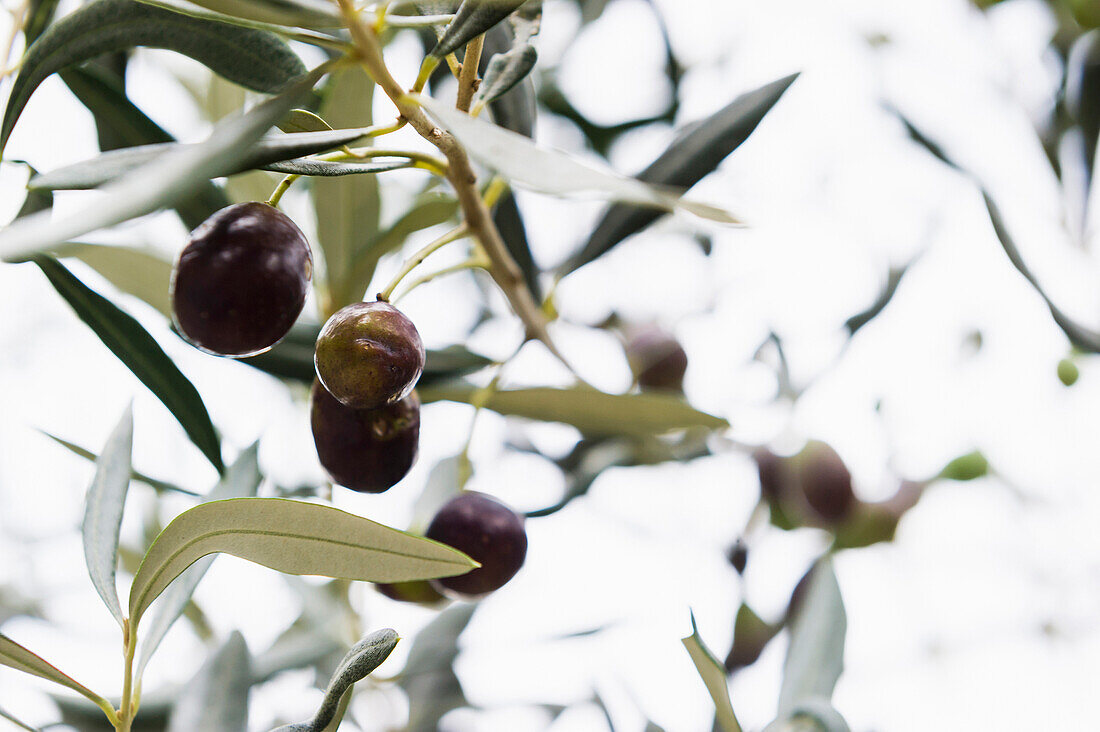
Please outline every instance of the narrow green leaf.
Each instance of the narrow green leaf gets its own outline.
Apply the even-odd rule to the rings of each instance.
[[[128,406],[119,422],[110,435],[97,461],[95,475],[87,493],[82,529],[84,552],[89,574],[97,592],[120,626],[124,627],[125,621],[118,598],[115,580],[118,557],[119,533],[123,516],[123,511],[130,481],[133,434],[132,406]]]
[[[493,121],[497,125],[527,137],[533,136],[537,105],[534,84],[529,76],[520,82],[509,91],[497,97],[489,105]],[[519,37],[530,38],[537,29],[537,22],[524,20],[525,28],[512,29],[510,25],[519,25],[520,14],[513,14],[510,24],[500,24],[485,34],[484,47],[482,58],[482,74],[487,73],[489,65],[497,54],[507,53],[518,41]]]
[[[324,262],[324,283],[328,298],[325,309],[333,311],[362,298],[367,283],[353,273],[353,262],[367,247],[378,230],[381,202],[378,181],[372,176],[354,176],[350,177],[316,179],[311,182],[311,193],[317,217],[317,238]],[[371,125],[374,83],[360,66],[354,65],[335,72],[325,90],[325,96],[320,112],[322,117],[335,127],[359,127]]]
[[[395,630],[383,629],[366,636],[348,652],[332,675],[319,709],[311,720],[279,727],[271,732],[322,732],[332,724],[336,719],[341,701],[354,683],[362,680],[386,660],[400,639]]]
[[[18,117],[37,86],[51,74],[107,53],[142,46],[170,49],[193,58],[230,80],[255,91],[273,93],[306,71],[301,61],[280,38],[266,32],[224,25],[185,16],[131,0],[95,0],[53,24],[28,50],[12,88],[0,133],[0,152],[4,148]]]
[[[0,664],[22,671],[28,674],[49,680],[79,693],[103,708],[107,706],[107,701],[59,670],[35,654],[4,635],[0,633]]]
[[[132,582],[129,606],[131,624],[136,624],[150,604],[179,574],[198,559],[215,552],[228,553],[285,573],[319,575],[345,579],[381,582],[426,579],[463,574],[478,565],[463,554],[437,542],[414,536],[328,506],[274,498],[241,498],[203,503],[176,517],[153,542]]]
[[[189,0],[202,7],[228,15],[277,25],[310,28],[334,28],[343,26],[343,19],[335,3],[318,0]]]
[[[669,147],[651,164],[636,177],[648,183],[687,189],[711,172],[746,140],[798,76],[793,74],[742,95],[711,116],[684,129]],[[566,273],[592,261],[632,234],[643,229],[661,216],[659,211],[617,204],[608,209],[583,248],[563,269]]]
[[[146,475],[136,470],[131,470],[131,479],[143,483],[161,492],[174,492],[194,496],[199,495],[190,490]],[[96,454],[82,447],[43,430],[38,430],[46,437],[77,455],[95,463],[99,459]]]
[[[330,51],[345,52],[353,50],[352,44],[330,33],[310,30],[300,27],[292,29],[276,24],[253,20],[216,11],[203,7],[188,0],[139,0],[144,4],[163,10],[199,20],[266,32],[276,36],[308,43]]]
[[[509,191],[502,196],[493,210],[493,220],[510,254],[522,272],[527,286],[536,302],[542,301],[542,288],[539,279],[540,270],[536,264],[529,246],[523,219],[514,195]]]
[[[763,732],[851,732],[849,726],[844,718],[832,705],[828,699],[817,697],[809,697],[796,704],[787,716],[776,720],[765,728]]]
[[[477,36],[485,32],[503,20],[521,5],[526,0],[463,0],[453,19],[445,29],[437,44],[429,54],[438,58],[442,58],[455,51]]]
[[[220,473],[225,469],[220,454],[220,443],[204,404],[196,389],[143,327],[134,318],[82,283],[55,259],[47,255],[37,255],[33,259],[53,286],[100,339],[171,412],[194,443]]]
[[[471,603],[464,603],[447,608],[417,634],[398,682],[410,701],[407,732],[438,732],[440,719],[450,711],[468,705],[463,690],[453,668],[458,655],[458,638],[469,623],[478,605]]]
[[[59,0],[31,0],[28,8],[27,17],[23,28],[25,43],[28,47],[37,39],[53,20]]]
[[[729,426],[726,420],[694,409],[683,400],[672,395],[653,393],[614,395],[583,387],[562,388],[550,387],[529,388],[496,391],[483,406],[501,414],[518,416],[536,420],[571,424],[588,435],[649,435],[695,427],[711,429],[723,429]],[[424,387],[419,392],[423,402],[448,400],[469,403],[479,388],[466,382],[452,382]]]
[[[28,183],[28,188],[52,190],[86,190],[101,186],[165,156],[199,148],[202,144],[163,143],[124,148],[103,153],[97,157],[34,176]],[[282,162],[332,149],[361,138],[364,131],[360,129],[342,129],[327,131],[281,135],[260,140],[252,145],[247,155],[231,168],[225,167],[217,175],[231,175],[257,168],[264,168]]]
[[[216,730],[220,732],[243,732],[247,731],[249,690],[252,684],[251,658],[243,636],[235,630],[218,651],[209,657],[189,683],[185,685],[173,708],[166,732],[191,732],[199,730]]]
[[[71,257],[79,260],[93,269],[121,291],[136,297],[154,308],[168,319],[172,318],[172,311],[169,290],[172,266],[170,262],[145,250],[127,246],[119,246],[78,242],[66,242],[52,249],[51,253],[58,257]]]
[[[253,143],[305,95],[324,71],[323,65],[295,82],[285,92],[262,103],[243,115],[220,123],[205,142],[164,156],[139,168],[102,189],[105,195],[92,204],[55,220],[45,211],[18,220],[0,233],[0,259],[11,261],[24,259],[47,247],[73,239],[89,232],[149,213],[164,205],[172,205],[192,194],[196,184],[232,170],[247,154]]]
[[[183,612],[198,585],[214,560],[213,555],[198,560],[181,574],[164,593],[142,642],[141,650],[135,670],[135,677],[140,680],[148,662],[168,631]],[[262,480],[258,462],[258,442],[245,449],[220,480],[203,498],[203,502],[255,496]]]
[[[843,656],[847,622],[842,598],[831,560],[823,558],[814,568],[806,595],[794,617],[779,698],[778,715],[781,719],[789,716],[798,704],[809,698],[830,699],[843,667]]]
[[[699,634],[693,613],[691,617],[693,634],[681,640],[715,704],[717,723],[724,732],[741,732],[742,729],[737,719],[730,699],[725,670],[723,666],[703,642]]]
[[[642,205],[665,211],[684,210],[700,217],[727,224],[739,223],[738,219],[719,207],[683,199],[678,190],[649,184],[580,161],[560,151],[540,147],[526,137],[474,118],[424,95],[411,96],[457,138],[471,156],[512,182],[537,191],[559,196],[586,194]]]

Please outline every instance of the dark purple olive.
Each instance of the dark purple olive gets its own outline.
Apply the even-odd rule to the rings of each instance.
[[[839,455],[827,444],[819,442],[810,442],[795,458],[799,481],[804,498],[814,513],[830,525],[840,522],[850,513],[857,500],[853,491],[851,475]]]
[[[422,372],[425,362],[425,351],[417,329],[407,317],[386,301],[356,303],[343,308],[326,321],[317,339],[315,354],[316,374],[324,386],[340,403],[359,409],[372,409],[400,400],[411,392]]]
[[[396,484],[409,472],[417,457],[420,423],[420,402],[415,392],[392,404],[373,410],[358,410],[343,405],[329,394],[316,380],[311,391],[311,425],[316,449],[321,464],[336,483],[358,492],[381,493]]]
[[[480,597],[500,588],[518,572],[525,560],[527,544],[523,518],[503,503],[485,494],[466,491],[445,504],[435,516],[428,528],[426,536],[463,552],[483,565],[466,574],[431,581],[444,593],[467,599]]]
[[[175,265],[170,288],[175,324],[184,337],[199,349],[218,355],[238,357],[256,354],[270,348],[285,336],[301,312],[308,292],[313,266],[309,245],[304,235],[289,217],[268,204],[253,202],[229,206],[215,213],[192,232]]]
[[[638,332],[629,339],[625,348],[628,361],[640,387],[644,390],[682,391],[683,381],[687,366],[687,355],[676,339],[659,328],[649,327]]]

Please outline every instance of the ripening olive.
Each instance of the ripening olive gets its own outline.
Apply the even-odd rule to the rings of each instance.
[[[466,491],[445,504],[434,517],[425,535],[429,538],[448,545],[465,553],[483,566],[465,574],[431,581],[445,594],[468,599],[477,598],[500,588],[518,572],[525,560],[527,544],[523,518],[503,503],[485,494]]]
[[[446,599],[429,581],[423,580],[389,583],[375,583],[375,589],[385,596],[396,601],[427,605],[433,605]]]
[[[338,311],[326,322],[317,339],[315,354],[316,375],[330,394],[346,406],[361,409],[374,409],[401,399],[411,392],[422,372],[425,362],[425,352],[417,329],[407,317],[386,301],[354,303]]]
[[[661,329],[654,327],[649,327],[634,334],[628,341],[625,348],[628,361],[640,387],[644,390],[682,391],[683,381],[687,366],[687,355],[676,339]]]
[[[266,203],[251,202],[229,206],[215,213],[192,232],[173,269],[170,290],[175,323],[184,337],[195,346],[210,353],[234,357],[252,355],[268,349],[286,335],[304,306],[312,273],[312,257],[305,236],[289,217]]]
[[[798,525],[810,525],[832,528],[847,518],[858,502],[853,490],[851,475],[838,454],[827,444],[811,440],[798,455],[787,457],[778,456],[762,447],[752,454],[758,468],[762,496],[772,509],[774,523],[778,517],[784,529]]]
[[[381,493],[396,484],[409,472],[417,457],[420,423],[420,402],[415,392],[394,403],[372,410],[353,409],[342,404],[330,395],[319,382],[314,381],[311,393],[311,424],[316,450],[321,464],[336,483],[358,492]]]

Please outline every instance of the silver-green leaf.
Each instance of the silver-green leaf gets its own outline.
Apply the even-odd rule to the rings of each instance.
[[[125,621],[118,598],[116,584],[119,536],[125,502],[131,478],[131,461],[133,437],[132,405],[127,408],[106,442],[97,461],[95,474],[86,496],[86,504],[82,527],[83,546],[87,567],[95,589],[120,626],[124,627]]]
[[[463,0],[454,17],[445,29],[437,44],[430,53],[437,58],[442,58],[453,52],[477,36],[487,31],[504,19],[526,1],[524,0]]]
[[[308,28],[329,28],[342,27],[343,20],[336,3],[321,0],[190,0],[195,4],[213,11],[240,18],[278,25]]]
[[[495,391],[483,406],[500,414],[518,416],[536,420],[571,424],[588,435],[651,435],[689,428],[724,429],[730,424],[724,419],[695,409],[682,399],[672,395],[649,393],[616,395],[598,391],[588,387],[535,387]],[[424,403],[444,400],[470,403],[480,389],[469,382],[448,382],[427,386],[419,391]]]
[[[31,190],[85,190],[98,187],[168,155],[199,147],[200,144],[176,143],[162,143],[124,148],[103,153],[94,158],[76,163],[45,173],[33,176],[27,184]],[[217,175],[232,175],[249,170],[274,166],[281,162],[324,151],[352,142],[362,137],[365,131],[360,129],[342,129],[281,135],[263,139],[252,145],[247,155],[231,168],[223,168]]]
[[[271,732],[323,732],[337,717],[341,701],[353,684],[363,679],[385,661],[400,639],[396,631],[389,629],[383,629],[366,636],[348,652],[332,675],[319,709],[311,720],[279,727]]]
[[[137,623],[154,599],[189,566],[202,557],[217,552],[228,553],[288,574],[319,575],[361,581],[390,582],[460,575],[480,565],[467,556],[442,544],[412,535],[328,506],[276,498],[240,498],[201,504],[176,517],[150,546],[132,582],[129,605],[131,626]]]
[[[250,655],[242,635],[235,630],[218,651],[209,657],[190,682],[186,685],[173,708],[169,721],[167,732],[191,732],[199,730],[216,730],[220,732],[243,732],[247,731],[249,690],[252,684],[251,662]]]
[[[842,598],[831,560],[823,559],[818,562],[813,571],[805,599],[801,604],[791,627],[791,637],[783,672],[783,679],[779,698],[778,715],[780,719],[789,717],[798,704],[809,698],[830,699],[843,667],[843,656],[847,622]]]
[[[708,204],[682,199],[680,190],[646,183],[583,162],[563,152],[538,146],[528,138],[472,117],[424,95],[412,95],[413,99],[427,109],[466,149],[470,156],[515,184],[552,195],[565,196],[588,194],[613,200],[642,205],[665,211],[684,210],[700,217],[726,224],[736,224],[740,221],[724,209]]]
[[[27,51],[13,86],[0,132],[0,147],[2,151],[20,114],[34,91],[44,79],[56,72],[107,53],[143,46],[169,49],[194,58],[226,78],[250,89],[269,93],[277,91],[306,70],[301,61],[282,39],[269,33],[200,20],[130,0],[94,0],[49,27]]]
[[[56,683],[77,692],[95,703],[102,708],[109,704],[100,696],[62,672],[39,656],[4,635],[0,633],[0,664]]]

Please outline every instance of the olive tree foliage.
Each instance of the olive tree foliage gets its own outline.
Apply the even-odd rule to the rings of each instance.
[[[741,91],[708,117],[685,122],[679,114],[678,86],[685,70],[666,37],[658,49],[672,90],[666,108],[649,117],[603,126],[576,109],[537,56],[541,1],[489,0],[354,3],[350,0],[90,0],[59,17],[56,0],[30,0],[13,30],[25,49],[11,77],[0,132],[1,153],[37,87],[55,73],[93,117],[101,155],[47,172],[4,158],[28,169],[27,196],[17,218],[0,232],[2,266],[37,267],[77,316],[165,407],[221,478],[208,492],[135,471],[131,463],[135,423],[129,408],[98,452],[54,437],[59,446],[96,463],[81,531],[89,578],[121,631],[122,695],[111,700],[63,673],[64,658],[48,659],[0,634],[0,663],[75,691],[56,697],[62,720],[83,729],[246,730],[249,690],[292,668],[319,668],[342,652],[314,717],[278,730],[355,728],[344,716],[358,683],[386,659],[400,638],[393,629],[363,633],[346,616],[351,581],[383,583],[402,600],[423,602],[439,615],[413,638],[405,669],[391,681],[409,698],[409,731],[432,731],[451,710],[469,706],[454,668],[460,636],[477,604],[451,603],[427,581],[475,572],[479,561],[423,536],[431,510],[462,491],[471,471],[466,451],[436,467],[408,528],[389,527],[326,505],[331,485],[305,486],[258,495],[262,479],[255,445],[228,460],[202,395],[136,317],[73,273],[76,260],[169,319],[173,263],[140,248],[89,243],[82,237],[166,209],[191,230],[234,201],[233,176],[261,169],[283,176],[266,201],[276,207],[287,190],[306,189],[317,222],[312,280],[321,318],[304,314],[275,347],[241,361],[283,380],[299,394],[315,380],[314,349],[324,321],[342,308],[375,296],[396,302],[409,291],[456,272],[473,271],[483,284],[483,317],[516,320],[530,343],[572,368],[553,337],[555,284],[671,213],[698,229],[741,225],[737,213],[688,192],[749,138],[794,83],[797,74]],[[827,445],[811,444],[795,456],[753,453],[760,471],[759,517],[778,531],[811,526],[831,534],[832,544],[795,590],[785,618],[769,623],[744,602],[735,617],[733,647],[720,659],[694,629],[682,642],[714,704],[717,729],[740,730],[728,681],[782,631],[790,639],[773,730],[847,730],[830,697],[842,670],[846,617],[830,554],[891,540],[902,514],[916,503],[928,482],[902,484],[893,500],[870,504],[854,497],[844,463]],[[452,401],[526,420],[569,424],[582,435],[570,452],[553,459],[566,479],[561,500],[526,514],[527,521],[549,521],[609,468],[681,461],[745,447],[720,438],[727,420],[692,407],[683,395],[679,345],[651,337],[628,354],[637,382],[627,393],[602,393],[577,377],[571,386],[502,387],[499,363],[458,343],[428,351],[416,390],[422,402]],[[169,627],[183,616],[197,624],[193,594],[217,553],[228,553],[287,574],[334,578],[321,587],[294,585],[312,600],[271,649],[252,655],[238,633],[209,642],[208,658],[184,693],[142,687],[143,672]],[[180,144],[127,96],[125,68],[136,47],[161,48],[190,58],[263,101],[225,116],[202,142]],[[1067,62],[1065,94],[1045,138],[1054,166],[1078,150],[1090,184],[1100,115],[1100,44],[1087,19],[1069,17],[1055,45]],[[553,271],[541,270],[528,245],[522,208],[512,189],[608,203],[586,240]],[[575,125],[593,154],[603,157],[624,133],[651,125],[678,125],[670,145],[633,177],[533,141],[536,119],[548,114]],[[130,489],[188,496],[196,505],[175,516],[132,558],[120,550],[119,534]],[[422,190],[395,216],[381,216],[388,173],[401,169],[422,175]],[[403,34],[418,37],[425,51],[417,78],[396,78],[387,64],[388,45]],[[890,272],[881,297],[847,322],[850,337],[887,306],[904,273]],[[983,456],[973,453],[951,462],[935,479],[970,480],[990,470]],[[1079,348],[1096,351],[1100,338],[1067,318],[1048,297],[1052,315]],[[1035,284],[1013,243],[989,194],[988,210],[1010,260]],[[760,346],[778,353],[779,398],[797,399],[777,336]],[[52,211],[54,191],[95,189],[97,195],[62,213]],[[424,260],[443,247],[467,252],[458,265],[433,270]],[[388,144],[388,136],[410,127],[428,143],[413,150]],[[960,167],[923,132],[906,120],[911,136],[948,165]],[[398,113],[392,119],[371,119],[372,98],[386,95]],[[442,232],[418,252],[404,251],[405,240],[426,230]],[[606,2],[577,0],[583,23],[598,18]],[[401,262],[392,282],[374,281],[382,260]],[[751,556],[740,538],[729,556],[739,573]],[[631,324],[612,319],[599,326],[632,341]],[[130,586],[127,598],[117,596],[119,563]],[[490,288],[503,296],[508,311],[491,308]],[[4,605],[0,620],[35,609]],[[326,59],[310,69],[303,58]]]

